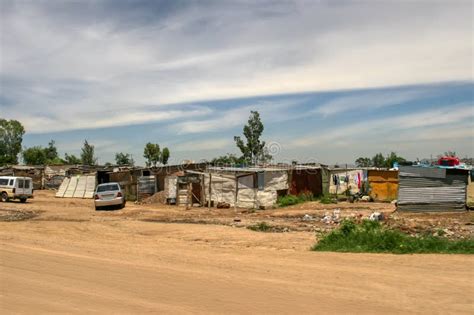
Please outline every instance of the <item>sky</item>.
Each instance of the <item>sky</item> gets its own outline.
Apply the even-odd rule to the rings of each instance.
[[[228,153],[239,154],[232,137],[241,134],[251,110],[258,110],[265,126],[263,137],[276,162],[353,163],[357,157],[394,151],[411,160],[434,156],[449,150],[461,156],[474,156],[473,5],[471,1],[226,1],[40,1],[0,1],[0,114],[2,118],[19,120],[27,129],[22,146],[46,145],[51,139],[55,140],[60,153],[78,154],[85,138],[95,146],[100,163],[113,162],[116,152],[131,153],[138,164],[144,164],[143,149],[147,142],[157,143],[171,150],[170,164],[185,160],[200,161]]]

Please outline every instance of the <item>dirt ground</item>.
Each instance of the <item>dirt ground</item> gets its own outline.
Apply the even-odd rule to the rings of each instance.
[[[282,209],[258,211],[197,208],[189,210],[172,206],[127,204],[126,209],[114,211],[94,211],[92,200],[54,198],[54,192],[36,191],[34,199],[25,204],[14,202],[0,204],[0,312],[5,313],[87,313],[106,314],[157,313],[253,313],[303,314],[326,313],[403,313],[418,314],[449,313],[472,314],[474,309],[474,257],[467,255],[407,255],[323,253],[308,251],[316,240],[315,232],[330,229],[335,225],[319,221],[326,214],[340,208],[341,216],[366,216],[375,211],[384,212],[388,223],[405,227],[409,233],[445,229],[457,237],[471,237],[473,217],[471,213],[426,215],[393,213],[394,205],[374,203],[323,205],[313,202]],[[254,232],[244,227],[264,221],[274,227],[273,233]]]

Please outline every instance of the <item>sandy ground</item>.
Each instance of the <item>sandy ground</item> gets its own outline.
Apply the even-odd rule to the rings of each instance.
[[[315,241],[315,233],[297,229],[284,233],[260,233],[237,227],[247,221],[264,219],[280,224],[285,217],[291,226],[300,215],[313,210],[299,207],[293,209],[248,213],[242,211],[195,209],[187,211],[174,207],[157,207],[128,204],[124,210],[94,212],[91,200],[55,199],[50,192],[37,192],[35,198],[26,204],[14,203],[0,203],[0,216],[15,213],[25,214],[22,221],[0,222],[0,311],[7,314],[70,313],[122,314],[145,313],[240,313],[314,314],[319,313],[337,313],[472,314],[474,310],[474,256],[456,255],[390,255],[320,253],[307,250]],[[218,224],[163,223],[177,217],[186,219],[198,217],[201,222]],[[237,216],[241,222],[232,225]],[[373,204],[377,208],[390,206]],[[455,219],[463,222],[464,216]],[[314,212],[327,210],[317,208]]]

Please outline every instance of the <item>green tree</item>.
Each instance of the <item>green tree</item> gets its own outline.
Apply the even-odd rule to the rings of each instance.
[[[153,144],[149,142],[145,146],[144,151],[144,155],[143,155],[146,160],[146,164],[148,167],[153,166],[151,167],[156,167],[158,163],[159,163],[161,159],[161,155],[160,146],[157,144]]]
[[[24,164],[29,165],[43,165],[47,164],[48,159],[46,154],[46,150],[43,147],[39,146],[33,146],[22,151],[23,160]]]
[[[94,154],[95,149],[94,146],[89,144],[87,140],[85,140],[84,143],[81,153],[81,158],[82,164],[87,165],[91,165],[89,166],[96,165],[97,163],[97,159]]]
[[[131,154],[119,152],[120,153],[116,153],[115,157],[116,165],[121,166],[126,166],[124,165],[130,166],[134,166],[134,161],[131,155]]]
[[[65,153],[65,157],[64,159],[66,164],[71,165],[83,164],[82,163],[82,162],[79,158],[72,154],[70,155],[67,153]]]
[[[163,165],[167,165],[170,155],[170,152],[168,148],[166,147],[164,148],[163,149],[161,155],[161,162]]]
[[[393,167],[393,164],[396,162],[400,164],[406,162],[406,159],[400,156],[398,156],[395,152],[391,152],[387,157],[385,161],[385,166],[389,168]]]
[[[24,128],[20,122],[16,120],[12,120],[0,119],[0,165],[11,164],[18,164],[18,155],[21,150],[23,136],[25,132]]]
[[[245,159],[244,161],[243,157],[239,157],[234,154],[229,154],[221,156],[215,158],[211,160],[211,164],[216,166],[235,165],[245,164]]]
[[[261,141],[260,138],[264,130],[264,126],[260,118],[260,114],[256,111],[251,111],[251,113],[247,123],[248,124],[244,126],[243,131],[244,137],[246,138],[246,142],[243,141],[240,136],[235,136],[234,140],[237,146],[240,150],[242,152],[243,158],[247,163],[252,164],[256,164],[259,162],[264,162],[267,160],[271,159],[271,156],[265,148],[265,141]]]
[[[377,153],[372,159],[372,165],[379,168],[386,167],[386,161],[382,153]]]
[[[46,157],[48,161],[54,161],[58,159],[59,158],[57,148],[54,140],[52,140],[48,143],[48,147],[47,147],[44,149]]]
[[[371,167],[372,165],[372,159],[365,157],[359,157],[355,162],[358,168],[359,167]]]

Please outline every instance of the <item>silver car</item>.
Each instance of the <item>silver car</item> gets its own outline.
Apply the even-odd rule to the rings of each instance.
[[[96,189],[94,201],[95,205],[95,209],[98,210],[103,207],[113,206],[117,206],[121,209],[124,207],[126,202],[125,197],[121,189],[119,184],[114,182],[109,183],[99,184]]]

